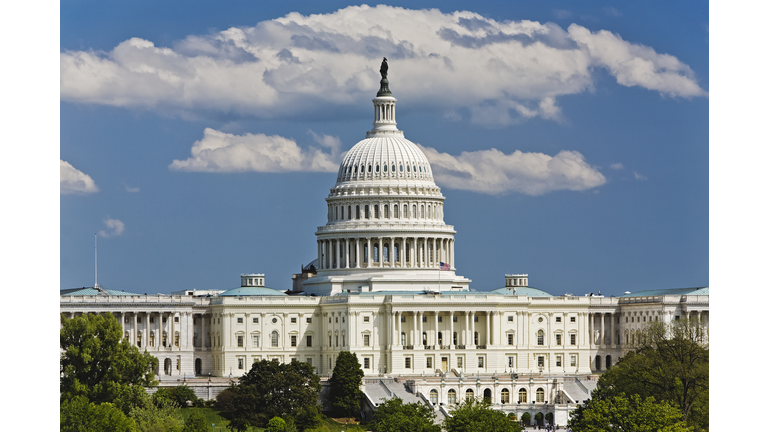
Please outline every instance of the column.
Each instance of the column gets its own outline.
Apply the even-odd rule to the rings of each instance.
[[[394,246],[395,238],[390,236],[389,241],[389,263],[390,267],[394,267]]]
[[[418,324],[417,329],[418,329],[417,342],[419,342],[415,345],[417,345],[423,348],[423,335],[424,331],[423,320],[423,312],[419,311],[417,313]]]
[[[605,347],[605,327],[604,323],[605,313],[601,313],[601,328],[600,333],[601,331],[600,341],[600,345],[601,347]]]
[[[138,325],[138,314],[135,310],[133,313],[133,328],[131,332],[132,345],[136,346],[137,345]]]
[[[318,251],[318,270],[323,269],[322,262],[322,245],[320,240],[317,241]]]
[[[337,269],[341,268],[341,259],[340,255],[341,251],[341,244],[340,239],[336,239],[335,242],[334,251],[336,259],[336,267]]]
[[[360,257],[359,238],[355,238],[355,255],[354,260],[355,264],[355,268],[360,268]]]
[[[453,322],[454,312],[455,311],[451,310],[449,316],[450,328],[450,332],[448,341],[447,345],[450,347],[455,348],[453,341],[454,326]]]
[[[373,326],[372,341],[372,346],[378,348],[380,343],[379,338],[378,327],[379,327],[376,322],[377,313],[376,312],[372,312],[372,316],[371,318]]]
[[[455,269],[455,263],[454,248],[454,244],[455,240],[451,239],[450,242],[450,254],[451,268],[454,269]]]
[[[432,345],[434,345],[439,349],[438,339],[439,325],[438,321],[439,311],[436,311],[434,317],[434,334],[433,341]]]
[[[485,339],[486,345],[490,346],[492,345],[491,336],[491,326],[492,312],[487,312],[486,315],[486,335]]]
[[[464,327],[462,330],[462,335],[461,342],[462,340],[462,345],[468,345],[467,336],[469,329],[470,312],[465,312],[464,317],[465,315],[465,320],[464,318],[465,323]]]
[[[201,319],[201,340],[200,347],[201,347],[203,351],[205,351],[206,345],[206,339],[207,333],[206,335],[205,320],[205,315],[204,313],[200,315]]]
[[[367,266],[368,268],[372,267],[372,254],[371,239],[372,238],[368,237],[366,238],[367,242]]]
[[[394,337],[395,333],[395,312],[390,311],[389,318],[390,316],[389,331],[389,341],[390,349],[395,346],[395,341]]]
[[[401,342],[401,337],[400,335],[401,331],[400,312],[395,312],[395,346],[400,346]]]
[[[611,313],[611,333],[610,335],[611,347],[615,347],[616,345],[615,324],[616,319],[614,313]]]
[[[590,348],[594,348],[595,346],[596,341],[594,339],[594,330],[595,326],[594,319],[594,313],[590,313],[589,316],[589,332]]]

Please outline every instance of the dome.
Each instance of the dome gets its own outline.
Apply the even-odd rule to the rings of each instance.
[[[533,297],[552,297],[552,295],[542,290],[530,287],[504,287],[488,292],[494,294],[509,295],[513,295]]]
[[[231,289],[221,294],[221,296],[286,296],[286,294],[280,291],[266,287],[240,287]]]
[[[414,180],[434,183],[430,165],[425,155],[415,144],[400,136],[388,134],[383,136],[373,135],[359,142],[349,150],[340,166],[337,182],[368,180]]]

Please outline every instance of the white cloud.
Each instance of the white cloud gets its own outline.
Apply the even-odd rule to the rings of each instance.
[[[624,167],[622,163],[614,163],[610,165],[610,168],[616,170],[622,170]]]
[[[137,193],[141,190],[140,189],[139,187],[130,187],[126,184],[123,184],[125,188],[126,192],[133,193]]]
[[[420,146],[430,162],[437,183],[441,186],[490,194],[499,194],[507,192],[518,192],[529,195],[539,195],[558,190],[568,190],[581,191],[597,187],[605,183],[606,179],[597,169],[589,165],[581,154],[575,151],[562,151],[553,157],[542,153],[516,151],[511,154],[506,154],[496,149],[462,152],[459,157],[439,152],[433,148]]]
[[[350,6],[332,13],[306,16],[294,13],[250,27],[233,28],[210,35],[191,35],[169,47],[156,47],[153,42],[137,38],[124,41],[108,52],[67,51],[60,54],[61,98],[67,101],[152,109],[186,116],[207,111],[260,118],[286,118],[328,112],[328,107],[360,103],[378,89],[378,68],[382,55],[390,60],[390,82],[394,94],[409,94],[410,103],[451,113],[462,107],[480,111],[489,106],[507,111],[496,124],[539,116],[557,120],[560,112],[555,103],[558,96],[584,92],[593,89],[593,68],[606,67],[623,86],[642,86],[668,95],[687,96],[705,95],[689,67],[670,55],[656,53],[653,49],[623,41],[619,35],[606,31],[593,32],[574,24],[565,31],[556,24],[527,21],[496,21],[468,11],[442,13],[438,9],[412,10],[382,5],[374,7]]]
[[[90,176],[78,170],[66,161],[60,160],[60,194],[85,194],[98,192],[99,190],[94,181]]]
[[[647,180],[647,176],[646,178],[644,175],[637,173],[639,172],[634,172],[634,175],[635,179],[642,181]]]
[[[108,230],[101,230],[98,232],[99,236],[106,238],[110,237],[119,236],[123,234],[125,228],[125,224],[121,221],[116,219],[106,219],[104,222]]]
[[[267,172],[311,171],[328,172],[337,172],[340,161],[338,152],[341,144],[338,138],[325,135],[318,135],[310,131],[316,141],[323,146],[331,149],[331,153],[324,152],[320,149],[311,146],[306,149],[300,148],[294,140],[275,135],[255,134],[236,135],[206,128],[202,139],[194,143],[191,150],[192,156],[185,160],[174,160],[169,167],[171,170],[209,172],[242,172],[246,171]]]

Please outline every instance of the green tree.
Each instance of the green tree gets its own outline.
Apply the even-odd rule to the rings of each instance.
[[[530,425],[531,421],[531,417],[530,413],[526,412],[521,416],[522,423],[526,425]]]
[[[638,395],[633,395],[629,398],[622,394],[613,397],[603,398],[598,400],[590,399],[586,401],[571,414],[570,427],[581,432],[686,432],[693,429],[688,428],[682,418],[680,410],[665,402],[656,402],[653,397],[643,398]]]
[[[60,358],[60,400],[64,401],[80,395],[84,396],[91,402],[115,402],[118,395],[126,393],[125,386],[139,386],[146,387],[156,385],[154,371],[158,364],[157,359],[146,352],[142,354],[138,349],[123,339],[121,326],[110,312],[103,315],[88,314],[71,319],[61,316],[60,345],[62,352]]]
[[[85,396],[80,395],[60,402],[60,431],[65,432],[132,432],[137,430],[133,421],[129,418],[117,407],[110,403],[104,403],[98,404],[89,402]]]
[[[333,410],[339,415],[347,417],[355,417],[360,411],[360,403],[362,395],[360,388],[364,374],[356,354],[345,351],[341,351],[337,357],[335,366],[331,377],[329,381],[330,387],[330,400]]]
[[[638,395],[644,398],[652,396],[659,401],[664,401],[680,409],[684,420],[697,430],[708,428],[708,417],[709,351],[705,342],[705,331],[697,320],[682,320],[667,324],[652,321],[636,337],[637,349],[628,353],[613,367],[602,374],[598,382],[598,389],[591,398],[610,398],[621,394]]]
[[[209,429],[209,425],[208,425],[205,417],[198,409],[194,409],[192,413],[186,420],[184,426],[183,432],[207,432]]]
[[[303,407],[317,405],[318,395],[321,387],[319,378],[313,371],[313,367],[303,362],[292,362],[283,364],[275,360],[271,361],[264,360],[254,363],[250,371],[243,376],[237,384],[230,387],[235,396],[227,403],[224,415],[230,420],[229,429],[244,431],[250,426],[264,427],[268,420],[274,417],[292,417]]]
[[[278,417],[273,417],[275,418],[270,419],[267,425],[266,432],[285,432],[286,428],[286,422],[282,418]]]
[[[391,398],[386,400],[375,410],[373,421],[370,427],[375,432],[398,432],[402,431],[417,432],[441,432],[441,426],[434,424],[435,413],[432,407],[422,403],[413,403],[403,404],[402,400],[398,398]]]
[[[310,405],[301,407],[295,415],[295,427],[301,432],[319,427],[322,423],[323,417],[317,405]]]
[[[451,416],[446,418],[443,423],[443,426],[447,432],[471,432],[475,431],[494,432],[518,432],[522,429],[516,422],[512,422],[503,412],[490,408],[490,404],[486,401],[478,401],[474,399],[468,399],[451,410]]]
[[[135,423],[138,430],[142,432],[182,432],[184,428],[185,424],[178,406],[174,401],[163,398],[159,398],[153,403],[147,403],[140,407],[138,406],[134,408],[130,411],[129,416]]]

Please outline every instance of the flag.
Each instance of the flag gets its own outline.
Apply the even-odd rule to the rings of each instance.
[[[440,262],[440,271],[450,271],[450,265],[442,262]]]

